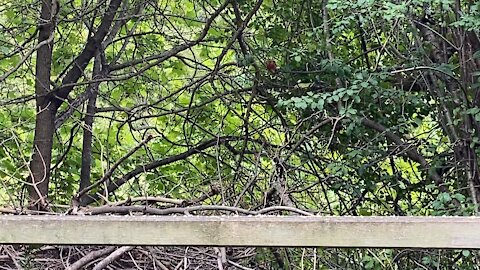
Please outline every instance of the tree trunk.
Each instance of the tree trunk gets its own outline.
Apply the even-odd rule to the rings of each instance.
[[[94,83],[90,88],[91,93],[88,101],[86,113],[84,119],[83,135],[82,158],[82,162],[80,179],[79,192],[91,185],[91,173],[92,151],[92,144],[93,128],[94,116],[96,108],[96,101],[98,92],[99,84],[101,83]],[[101,64],[100,57],[98,54],[95,58],[94,67],[94,79],[100,74],[101,70]],[[80,204],[85,205],[84,201],[87,195],[87,193],[79,198]]]
[[[50,88],[51,80],[50,76],[51,70],[53,39],[55,26],[54,21],[54,17],[57,9],[56,0],[42,0],[41,14],[39,25],[39,29],[38,44],[44,44],[37,50],[35,92],[36,96],[36,109],[37,113],[35,129],[33,156],[30,165],[30,178],[31,184],[29,187],[29,192],[30,208],[40,210],[47,208],[46,202],[50,173],[50,166],[52,151],[54,128],[54,121],[57,108],[51,101]]]

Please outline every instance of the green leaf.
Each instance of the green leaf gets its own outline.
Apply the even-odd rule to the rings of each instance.
[[[455,74],[454,75],[455,66],[450,64],[441,64],[441,65],[437,67],[437,69],[448,75],[453,77]]]
[[[471,56],[475,59],[480,59],[480,50],[478,51],[477,51]]]

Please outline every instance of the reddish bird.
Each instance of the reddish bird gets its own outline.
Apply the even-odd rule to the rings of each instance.
[[[273,60],[267,60],[265,63],[266,68],[269,72],[273,74],[277,72],[277,66],[275,61]]]

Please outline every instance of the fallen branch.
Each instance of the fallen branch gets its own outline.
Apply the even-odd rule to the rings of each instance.
[[[129,251],[133,249],[135,247],[131,246],[125,246],[119,248],[113,252],[108,256],[98,263],[93,269],[94,270],[100,270],[104,269],[111,263],[123,255],[124,253]]]
[[[74,270],[81,269],[88,264],[101,257],[111,253],[115,250],[116,247],[112,246],[100,250],[96,250],[89,253],[74,263],[68,268],[66,269],[70,270]]]

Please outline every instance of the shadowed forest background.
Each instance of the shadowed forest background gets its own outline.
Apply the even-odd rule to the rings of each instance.
[[[400,216],[477,215],[480,196],[479,158],[480,154],[480,2],[447,0],[374,1],[254,0],[28,0],[16,1],[0,0],[0,211],[6,214],[66,213],[71,214],[159,214],[158,208],[166,214],[311,214],[343,216],[396,215]],[[63,269],[95,250],[100,255],[84,265],[89,269],[103,256],[121,249],[121,258],[109,264],[111,269],[218,269],[216,253],[225,253],[225,269],[476,269],[479,253],[465,250],[324,249],[155,247],[25,247],[1,246],[0,265],[5,269]]]

